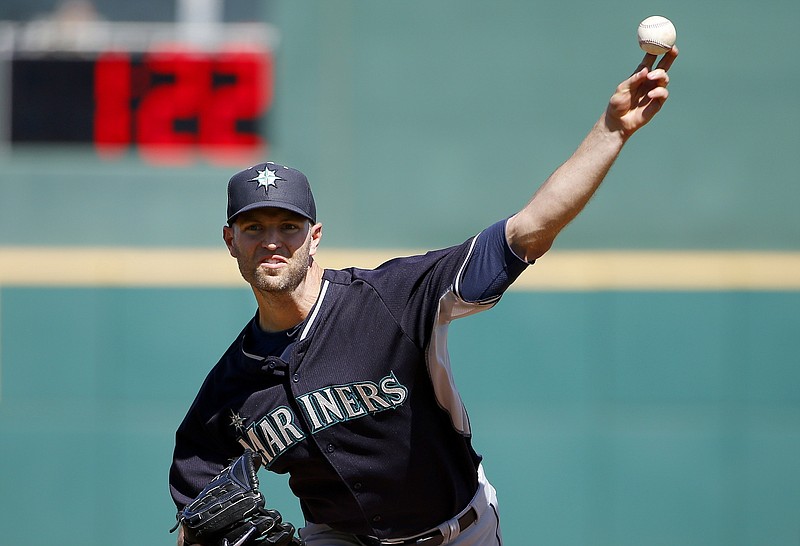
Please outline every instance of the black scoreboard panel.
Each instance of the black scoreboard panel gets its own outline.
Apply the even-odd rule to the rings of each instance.
[[[10,128],[7,132],[12,144],[38,144],[83,143],[93,145],[102,156],[111,157],[135,149],[148,159],[186,163],[199,155],[212,158],[260,152],[266,146],[265,121],[272,101],[273,87],[272,57],[268,51],[243,49],[211,52],[199,52],[177,47],[144,52],[113,51],[75,54],[59,53],[15,55],[10,59]]]
[[[10,137],[12,143],[93,143],[94,96],[93,85],[94,62],[86,59],[52,58],[36,59],[14,59],[11,64],[11,126]]]

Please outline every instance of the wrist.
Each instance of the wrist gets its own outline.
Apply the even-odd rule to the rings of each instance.
[[[628,132],[620,122],[604,113],[596,123],[592,131],[595,136],[596,142],[620,151],[630,137],[632,133]]]

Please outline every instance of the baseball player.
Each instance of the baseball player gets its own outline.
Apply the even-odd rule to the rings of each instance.
[[[668,70],[679,53],[675,47],[660,60],[648,53],[635,73],[619,85],[601,117],[572,156],[551,175],[519,213],[491,225],[462,244],[416,256],[394,259],[374,269],[323,270],[314,259],[324,234],[308,180],[299,170],[267,162],[236,173],[228,183],[227,225],[222,228],[225,244],[254,293],[258,310],[210,372],[177,432],[169,488],[179,511],[232,461],[246,450],[257,454],[266,469],[290,475],[289,486],[299,500],[306,521],[298,534],[310,546],[365,545],[502,545],[495,489],[486,478],[481,457],[473,448],[469,418],[453,381],[447,349],[447,334],[450,321],[492,308],[520,273],[548,250],[559,232],[579,213],[597,189],[629,137],[653,118],[667,98]]]

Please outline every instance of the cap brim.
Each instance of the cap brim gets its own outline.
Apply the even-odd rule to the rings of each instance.
[[[310,217],[305,211],[295,205],[274,200],[266,201],[252,203],[242,208],[228,218],[228,223],[230,223],[240,214],[252,210],[262,208],[280,208],[294,212],[308,219],[315,223],[315,219]]]

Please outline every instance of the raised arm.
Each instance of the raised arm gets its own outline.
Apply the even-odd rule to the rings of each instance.
[[[651,54],[646,55],[634,74],[619,85],[610,100],[606,110],[571,157],[556,170],[540,187],[526,206],[506,223],[506,236],[511,247],[517,255],[529,262],[538,258],[550,249],[556,237],[565,226],[578,215],[598,188],[629,138],[639,129],[648,123],[662,107],[668,96],[667,86],[669,82],[668,70],[678,55],[677,47],[673,47],[671,51],[667,52],[654,68],[657,57]]]

